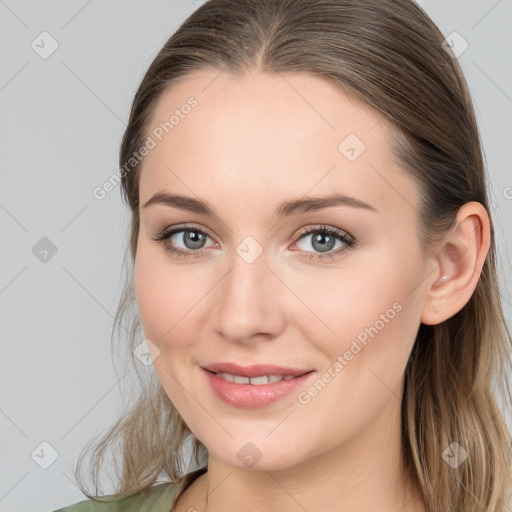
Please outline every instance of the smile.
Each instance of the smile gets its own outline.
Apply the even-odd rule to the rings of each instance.
[[[235,375],[228,373],[223,373],[219,372],[214,374],[215,375],[229,382],[240,384],[262,385],[271,383],[275,383],[284,380],[290,380],[296,378],[292,375],[265,375],[254,377],[250,377]]]
[[[284,374],[286,375],[272,374],[257,375],[250,377],[224,372],[216,372],[203,368],[202,372],[206,379],[205,383],[213,392],[215,396],[223,402],[234,407],[246,409],[255,409],[265,407],[291,396],[296,393],[312,379],[317,372],[311,371],[296,375]]]

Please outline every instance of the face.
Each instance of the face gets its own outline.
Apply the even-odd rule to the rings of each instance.
[[[141,320],[158,378],[187,425],[212,454],[234,467],[249,467],[249,455],[260,470],[282,469],[350,443],[391,404],[398,410],[404,371],[420,323],[424,274],[417,224],[418,188],[394,160],[391,150],[392,126],[379,114],[347,97],[323,80],[304,74],[281,76],[252,71],[241,79],[219,71],[205,72],[189,77],[165,93],[157,105],[148,132],[148,150],[140,176],[140,227],[135,266],[135,286]],[[226,362],[241,366],[216,369],[244,377],[249,365],[276,365],[283,368],[253,368],[255,375],[298,373],[305,375],[266,384],[229,382],[205,369]],[[157,201],[144,205],[158,193],[206,201],[214,213],[190,209],[193,202]],[[336,195],[345,199],[327,204],[312,203],[314,199]],[[309,201],[300,207],[280,208],[285,202]],[[155,240],[172,232],[164,241]]]

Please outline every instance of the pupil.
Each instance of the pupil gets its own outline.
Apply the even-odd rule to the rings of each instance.
[[[334,245],[334,237],[328,234],[320,233],[313,237],[313,244],[318,251],[322,252],[326,252],[330,250],[331,250]],[[325,239],[330,239],[330,244],[329,242],[325,242]],[[316,243],[317,243],[321,244],[317,247],[316,248]]]
[[[192,247],[189,248],[191,248],[198,249],[196,248],[201,248],[202,245],[201,245],[204,240],[204,234],[193,231],[188,231],[185,236],[188,240],[187,241],[191,243]]]

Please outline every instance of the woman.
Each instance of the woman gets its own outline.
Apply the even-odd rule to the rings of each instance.
[[[462,72],[442,34],[420,7],[408,0],[210,0],[197,9],[166,43],[149,68],[137,92],[120,152],[123,197],[131,208],[131,270],[117,316],[119,326],[135,301],[141,318],[132,318],[130,349],[139,355],[143,337],[154,371],[133,408],[115,424],[94,450],[96,494],[84,493],[91,499],[61,511],[98,510],[209,511],[252,510],[505,511],[511,493],[511,446],[509,433],[491,387],[494,378],[505,392],[505,366],[512,344],[502,313],[496,271],[494,237],[479,138],[472,104]],[[119,438],[122,461],[117,493],[105,499],[98,496],[97,473],[109,445]],[[192,440],[197,470],[188,472],[181,459],[185,441]]]

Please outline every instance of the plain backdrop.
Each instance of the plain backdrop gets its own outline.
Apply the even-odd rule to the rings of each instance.
[[[88,440],[109,426],[120,411],[119,377],[115,372],[110,353],[110,332],[121,289],[121,270],[124,251],[127,246],[128,209],[121,201],[118,187],[100,201],[91,192],[116,172],[118,150],[135,90],[157,51],[185,18],[200,5],[200,1],[176,0],[127,1],[115,0],[30,1],[0,0],[0,38],[2,51],[0,63],[1,149],[0,219],[3,239],[0,290],[2,336],[0,421],[1,437],[0,484],[0,512],[49,511],[85,499],[73,481],[72,472],[78,453]],[[512,1],[506,0],[465,1],[423,0],[421,4],[448,37],[449,33],[462,52],[459,58],[468,81],[476,108],[491,184],[491,202],[497,229],[503,299],[508,325],[512,325],[511,274],[512,177],[510,156],[512,117]]]

